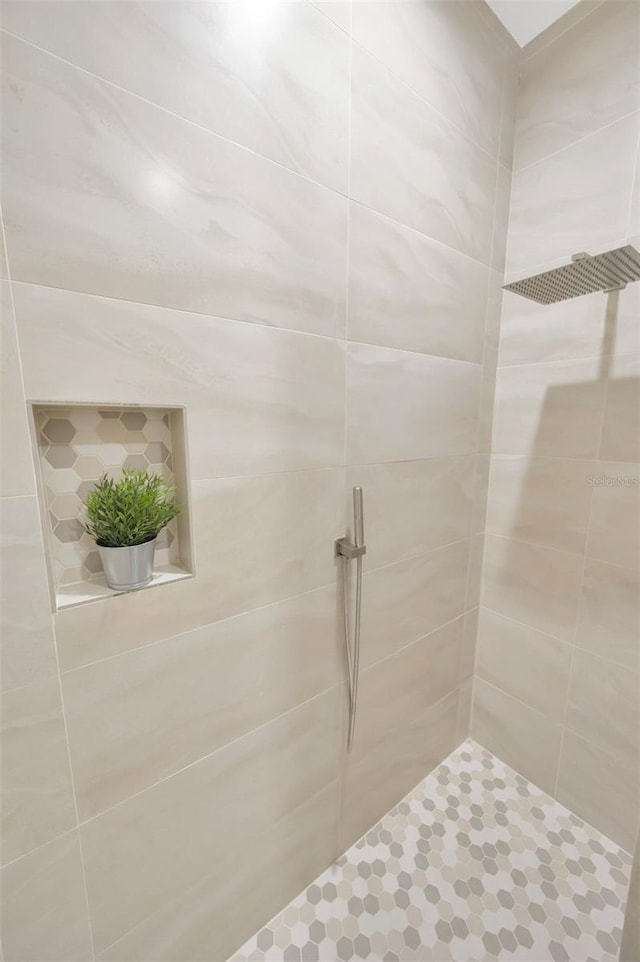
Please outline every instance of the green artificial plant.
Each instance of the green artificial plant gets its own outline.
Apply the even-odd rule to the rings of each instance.
[[[124,469],[121,480],[115,481],[104,473],[87,497],[84,504],[87,517],[86,530],[100,547],[130,547],[150,541],[179,513],[180,509],[173,500],[174,488],[157,475],[138,469]]]

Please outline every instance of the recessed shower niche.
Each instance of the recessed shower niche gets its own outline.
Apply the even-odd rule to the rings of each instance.
[[[66,405],[39,403],[32,405],[33,425],[39,464],[39,486],[51,584],[58,609],[118,594],[107,587],[99,554],[94,541],[85,531],[82,521],[84,500],[96,481],[105,473],[118,481],[124,468],[137,468],[158,474],[175,487],[177,501],[182,507],[181,513],[159,535],[155,554],[154,575],[150,587],[193,576],[189,514],[185,418],[181,408],[99,406],[80,404]]]

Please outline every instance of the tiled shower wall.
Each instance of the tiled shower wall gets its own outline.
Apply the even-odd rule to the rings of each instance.
[[[3,288],[5,337],[3,512],[5,564],[3,823],[4,962],[32,959],[223,959],[454,748],[468,731],[489,438],[517,87],[515,48],[483,2],[422,4],[273,2],[252,3],[4,3],[3,208],[8,255]],[[24,398],[32,402],[180,406],[187,410],[196,579],[95,602],[51,616]],[[365,486],[367,542],[359,719],[354,753],[345,763],[341,602],[332,540],[348,528],[351,485]]]
[[[472,731],[475,738],[629,851],[634,851],[639,812],[640,502],[640,284],[623,291],[589,296],[543,308],[513,295],[505,295],[500,338]],[[517,121],[507,265],[508,280],[536,272],[576,251],[599,253],[640,235],[638,185],[640,7],[634,1],[579,5],[568,25],[524,50]]]

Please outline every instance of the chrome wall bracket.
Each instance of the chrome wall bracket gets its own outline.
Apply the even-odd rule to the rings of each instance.
[[[357,545],[346,538],[340,538],[335,540],[335,553],[336,557],[343,557],[348,560],[352,560],[363,556],[366,552],[366,545]]]

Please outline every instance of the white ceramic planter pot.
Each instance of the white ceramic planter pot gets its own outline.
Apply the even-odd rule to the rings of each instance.
[[[157,539],[155,538],[142,544],[129,547],[98,547],[108,586],[115,590],[125,591],[134,590],[148,585],[152,579],[155,548]]]

